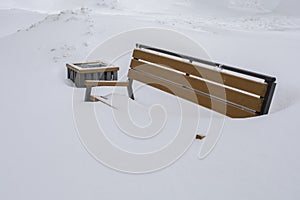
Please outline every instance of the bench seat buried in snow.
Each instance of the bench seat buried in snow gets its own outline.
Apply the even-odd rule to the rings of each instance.
[[[133,52],[129,71],[128,72],[128,82],[104,81],[85,80],[85,85],[87,86],[86,95],[86,100],[90,99],[92,87],[101,86],[123,86],[127,87],[130,98],[134,99],[132,88],[133,81],[139,81],[155,88],[182,98],[227,116],[234,118],[245,118],[258,116],[267,114],[269,110],[276,84],[276,78],[261,74],[225,65],[192,57],[164,50],[137,44],[137,48]]]
[[[119,68],[100,61],[98,62],[77,63],[68,63],[66,64],[67,70],[67,78],[74,82],[76,87],[85,87],[85,80],[106,80],[108,81],[113,80],[117,80],[117,73],[119,69]]]

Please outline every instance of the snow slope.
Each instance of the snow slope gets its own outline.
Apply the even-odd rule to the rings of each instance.
[[[0,147],[0,199],[160,199],[279,199],[299,199],[300,168],[299,156],[298,111],[300,111],[300,82],[298,75],[297,59],[300,48],[300,34],[297,23],[288,24],[293,20],[297,21],[297,15],[290,16],[282,12],[289,7],[270,14],[262,14],[252,10],[245,14],[238,8],[234,14],[226,12],[228,4],[210,8],[209,12],[202,14],[194,14],[187,6],[197,2],[185,2],[180,13],[154,13],[155,5],[147,14],[122,8],[117,9],[107,6],[102,12],[86,8],[65,10],[55,14],[50,14],[35,23],[41,14],[36,14],[16,28],[21,31],[6,31],[0,39],[0,56],[2,65],[0,77],[1,92],[0,109],[1,132]],[[202,141],[195,141],[189,150],[171,167],[151,174],[133,175],[117,172],[98,163],[83,147],[78,137],[73,120],[72,100],[73,89],[65,78],[65,62],[82,62],[88,53],[99,44],[112,36],[121,32],[143,27],[155,27],[166,28],[182,32],[203,46],[213,60],[277,76],[278,84],[270,114],[266,116],[244,120],[226,119],[222,137],[212,154],[204,160],[198,160],[197,156]],[[167,126],[163,133],[162,140],[145,144],[123,135],[112,121],[113,117],[110,108],[100,103],[95,105],[99,117],[107,129],[113,130],[110,137],[125,148],[130,149],[148,150],[160,146],[172,136],[172,127]],[[154,103],[168,101],[167,109],[175,111],[170,115],[174,125],[177,121],[177,99],[144,86],[137,94],[139,98],[135,107],[140,112],[147,112],[147,108]],[[121,68],[121,76],[125,74],[128,68],[126,58],[118,62]],[[204,115],[199,132],[204,132],[208,125]],[[7,9],[11,16],[26,16],[27,12],[23,11],[17,14]],[[15,17],[6,17],[1,23],[14,23]],[[98,91],[100,96],[110,94],[109,89]],[[260,20],[242,21],[249,16]],[[139,123],[146,123],[148,118],[139,118]],[[215,12],[215,18],[211,18],[211,12]],[[170,9],[178,9],[175,4]],[[202,112],[210,112],[200,108]],[[273,20],[274,15],[278,20]]]
[[[26,29],[27,28],[31,25],[41,20],[46,17],[46,14],[39,13],[16,9],[11,9],[5,10],[7,9],[3,10],[0,10],[0,27],[2,27],[0,30],[0,37],[2,37],[16,32],[22,29]]]
[[[143,17],[148,16],[164,24],[180,26],[188,26],[194,29],[203,26],[210,26],[228,29],[247,30],[290,30],[299,29],[300,25],[300,18],[298,10],[300,6],[298,1],[294,0],[281,1],[277,0],[224,0],[220,1],[200,0],[175,0],[177,1],[165,0],[142,1],[132,0],[93,0],[83,1],[79,0],[59,1],[32,1],[26,2],[18,0],[12,1],[5,1],[0,4],[0,8],[11,8],[33,10],[40,12],[45,12],[58,13],[64,10],[80,9],[81,7],[92,8],[94,12],[110,14],[114,14],[129,15],[139,17]]]

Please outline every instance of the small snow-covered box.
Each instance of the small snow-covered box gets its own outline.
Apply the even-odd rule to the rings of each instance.
[[[101,61],[97,61],[99,62],[76,63],[68,63],[66,64],[67,70],[67,78],[73,81],[74,82],[76,87],[81,87],[79,88],[85,87],[85,80],[109,80],[107,81],[113,80],[117,80],[118,78],[118,73],[119,67],[114,66]]]

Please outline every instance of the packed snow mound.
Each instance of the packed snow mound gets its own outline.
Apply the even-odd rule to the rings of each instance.
[[[237,30],[258,31],[262,30],[269,31],[282,31],[299,29],[300,25],[300,16],[298,12],[300,4],[297,0],[287,0],[283,2],[279,0],[223,0],[219,1],[213,0],[157,0],[149,1],[127,0],[93,0],[81,1],[77,0],[73,1],[62,1],[54,0],[54,2],[45,1],[41,2],[31,1],[25,4],[23,1],[15,0],[8,5],[19,8],[26,8],[30,10],[42,10],[45,12],[54,12],[61,15],[62,10],[77,10],[83,7],[87,7],[89,11],[103,15],[124,15],[136,17],[142,19],[149,19],[154,21],[161,25],[166,25],[174,27],[193,29],[198,31],[209,28],[234,29]],[[4,1],[2,7],[8,3]]]
[[[226,12],[231,14],[232,9],[253,12],[272,12],[274,11],[284,13],[288,15],[293,14],[299,16],[299,12],[300,3],[296,0],[287,0],[283,1],[279,0],[153,0],[149,1],[129,0],[84,0],[86,1],[78,0],[67,0],[63,1],[59,0],[52,0],[38,1],[30,0],[26,1],[20,0],[5,0],[1,1],[0,8],[14,8],[32,10],[46,12],[60,12],[61,10],[76,9],[83,7],[87,7],[99,10],[119,10],[135,12],[171,13],[176,14],[181,14],[185,12],[196,14],[200,12],[203,13],[210,12],[214,9],[222,13]]]
[[[209,10],[210,12],[191,13],[185,12],[176,14],[170,13],[149,13],[146,11],[135,12],[127,10],[117,1],[98,1],[98,6],[103,10],[99,13],[97,9],[84,8],[74,9],[61,11],[55,14],[47,14],[49,15],[33,12],[15,10],[11,12],[15,16],[11,19],[17,22],[15,23],[6,23],[6,20],[0,20],[0,24],[7,28],[0,30],[0,37],[6,35],[19,31],[33,28],[47,22],[53,22],[55,21],[59,23],[68,22],[79,22],[84,24],[86,32],[85,35],[93,35],[93,28],[95,25],[91,15],[100,15],[105,16],[114,15],[114,16],[118,15],[135,17],[141,20],[149,20],[155,23],[154,25],[201,31],[217,32],[222,29],[229,30],[252,31],[292,31],[300,29],[300,17],[273,13],[243,13],[235,11],[229,14],[225,12],[218,13],[218,7],[213,10]],[[4,16],[8,16],[11,10],[0,10],[0,15]],[[188,6],[191,2],[184,2],[183,5]],[[89,42],[85,42],[85,46],[89,46]],[[26,23],[22,23],[22,20],[27,20]],[[217,13],[213,15],[210,13]]]
[[[261,31],[259,30],[268,31],[281,31],[296,30],[300,28],[300,19],[296,19],[291,17],[283,16],[270,15],[266,16],[262,16],[258,15],[259,16],[250,16],[235,18],[211,19],[213,20],[207,22],[207,24],[214,25],[222,28],[229,29],[241,30],[256,31]]]
[[[216,33],[223,29],[227,30],[248,31],[291,31],[300,29],[300,18],[285,16],[269,14],[270,15],[256,15],[233,17],[229,16],[219,17],[215,17],[205,16],[207,17],[200,16],[196,16],[188,15],[184,17],[170,16],[163,16],[155,19],[158,23],[169,26],[178,27],[200,31],[208,31]]]
[[[14,0],[10,1],[6,0],[1,3],[0,8],[19,8],[31,10],[35,10],[47,12],[59,12],[60,10],[75,9],[82,7],[88,7],[96,9],[122,9],[135,11],[139,10],[152,11],[158,12],[159,11],[167,11],[172,5],[177,4],[183,5],[187,3],[187,1],[175,0],[154,0],[150,1],[128,0],[84,0],[86,1],[78,0],[70,0],[62,1],[58,0],[34,1],[32,0],[28,1]]]
[[[41,44],[49,43],[50,47],[46,48],[44,44],[38,49],[42,52],[45,52],[45,55],[49,55],[45,60],[50,60],[55,63],[60,62],[67,62],[73,56],[78,56],[78,59],[84,59],[77,54],[80,52],[84,52],[86,55],[90,50],[90,44],[94,34],[94,22],[90,14],[91,10],[86,8],[82,8],[75,10],[69,10],[63,11],[57,14],[48,15],[41,20],[33,24],[26,28],[22,29],[18,31],[17,38],[22,36],[39,35],[35,40],[40,41]],[[47,32],[54,33],[47,36]],[[77,41],[80,36],[82,38],[79,42]],[[69,35],[66,39],[65,35]]]
[[[8,9],[6,10],[0,10],[0,27],[2,27],[0,30],[0,37],[15,33],[16,32],[21,29],[24,29],[28,27],[32,24],[37,22],[43,19],[46,15],[41,13],[16,9]]]
[[[116,9],[119,7],[118,2],[120,1],[116,0],[101,0],[97,2],[96,1],[96,6],[101,8]]]
[[[252,11],[263,12],[270,12],[279,6],[280,0],[231,0],[229,3],[229,7],[232,8],[248,10]]]

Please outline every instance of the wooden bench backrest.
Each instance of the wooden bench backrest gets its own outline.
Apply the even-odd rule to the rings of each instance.
[[[262,111],[269,88],[267,82],[260,82],[248,77],[228,73],[197,64],[193,64],[177,57],[154,52],[149,50],[135,49],[133,53],[130,68],[128,74],[128,78],[142,82],[151,86],[195,103],[215,111],[233,118],[241,118],[252,117],[263,114]]]

